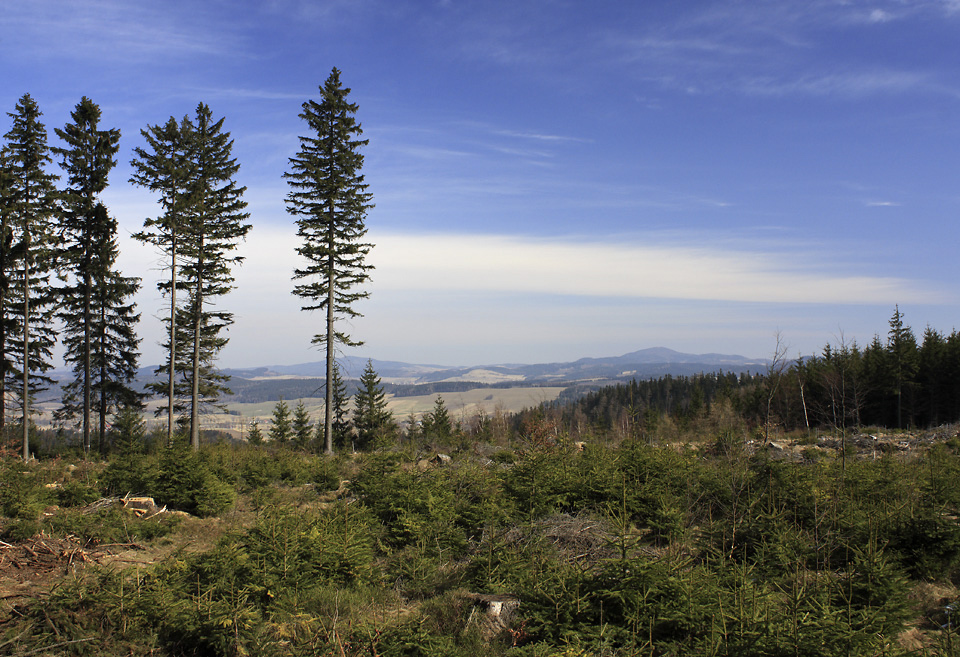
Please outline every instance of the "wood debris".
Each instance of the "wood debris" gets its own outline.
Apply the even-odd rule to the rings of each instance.
[[[123,550],[144,549],[140,544],[132,543],[103,545],[92,541],[84,541],[80,538],[71,534],[61,538],[40,534],[29,539],[13,543],[0,541],[0,575],[4,579],[13,579],[20,582],[32,581],[50,574],[57,575],[63,574],[80,565],[92,563],[99,564]]]

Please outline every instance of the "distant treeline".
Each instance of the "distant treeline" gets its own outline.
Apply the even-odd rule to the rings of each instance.
[[[711,406],[720,399],[729,399],[740,414],[750,414],[757,391],[763,389],[765,377],[759,374],[718,372],[700,374],[693,376],[676,376],[668,375],[655,379],[635,380],[590,390],[581,386],[572,386],[555,400],[544,405],[546,409],[559,413],[565,427],[577,427],[578,434],[585,426],[601,431],[639,429],[654,423],[661,414],[684,419],[708,413]]]
[[[385,393],[391,393],[397,397],[403,397],[427,395],[438,393],[458,393],[476,389],[506,389],[516,387],[527,387],[543,385],[539,383],[524,381],[517,381],[501,382],[490,384],[465,381],[445,381],[417,384],[384,384]]]
[[[708,414],[712,405],[723,399],[747,422],[791,430],[809,428],[846,428],[872,426],[893,428],[926,427],[960,421],[960,333],[944,334],[927,326],[919,343],[898,309],[891,319],[886,341],[877,336],[865,347],[841,339],[839,344],[827,344],[819,355],[790,360],[780,351],[766,372],[754,374],[716,373],[687,376],[668,376],[647,380],[637,380],[595,389],[574,386],[544,408],[561,417],[567,428],[582,430],[584,426],[597,430],[643,426],[657,416],[667,415],[681,421]]]
[[[244,403],[260,403],[278,400],[282,398],[288,400],[322,397],[324,393],[324,378],[270,378],[253,380],[234,377],[227,383],[233,394],[224,397],[225,401]],[[480,388],[503,389],[512,387],[538,385],[530,382],[509,382],[490,384],[459,381],[449,381],[418,384],[400,384],[382,383],[384,393],[400,397],[427,395],[438,393],[458,393]],[[347,379],[345,383],[348,395],[355,395],[360,386],[358,379]]]

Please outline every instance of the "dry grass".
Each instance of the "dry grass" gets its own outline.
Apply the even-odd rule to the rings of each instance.
[[[386,396],[387,408],[398,422],[407,419],[411,414],[421,416],[433,410],[437,397],[443,397],[448,412],[454,420],[462,420],[465,424],[481,413],[490,417],[497,413],[515,413],[556,399],[565,387],[532,387],[480,388],[457,392],[398,397],[391,395]],[[253,420],[257,420],[261,425],[261,430],[268,430],[272,422],[273,412],[277,401],[254,403],[232,403],[227,405],[229,413],[212,413],[204,415],[201,420],[203,429],[218,430],[238,438],[245,437]],[[323,398],[304,398],[300,400],[285,400],[292,415],[294,408],[302,401],[313,423],[322,421],[324,402]],[[165,426],[166,418],[155,418],[149,404],[144,416],[149,429]]]

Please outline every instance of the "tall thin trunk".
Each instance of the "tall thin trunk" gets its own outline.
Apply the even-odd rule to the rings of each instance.
[[[91,322],[91,278],[89,270],[90,265],[88,255],[84,257],[88,260],[85,267],[84,278],[84,379],[83,404],[83,442],[85,455],[89,454],[91,443],[90,437],[91,431]],[[102,436],[99,445],[102,451]],[[89,245],[87,245],[87,255],[89,252]]]
[[[176,268],[176,250],[177,242],[175,232],[171,239],[171,302],[170,325],[170,344],[168,398],[168,421],[167,440],[169,446],[173,444],[174,409],[175,387],[176,328]]]
[[[22,344],[23,348],[22,397],[22,430],[22,455],[24,462],[28,462],[30,457],[29,446],[29,415],[30,411],[29,404],[29,307],[30,287],[29,283],[30,267],[30,245],[29,234],[25,229],[24,240],[23,297],[23,327]]]
[[[201,233],[197,269],[198,273],[196,287],[194,305],[193,348],[192,371],[193,371],[191,405],[191,446],[196,450],[200,448],[199,427],[200,364],[202,295],[203,237]]]
[[[327,275],[328,280],[326,330],[327,337],[326,346],[325,415],[325,450],[327,454],[333,454],[332,438],[333,370],[335,353],[334,314],[334,302],[335,298],[334,291],[336,278],[333,248],[334,230],[332,220],[328,232],[328,243],[331,248],[328,256]]]
[[[99,385],[100,389],[99,430],[101,449],[105,448],[106,442],[107,392],[106,384],[107,378],[106,345],[106,301],[101,297],[99,305],[100,321],[99,350]]]
[[[8,301],[6,295],[7,286],[6,271],[7,263],[3,262],[0,266],[0,276],[4,276],[4,280],[2,285],[0,285],[0,311],[2,311],[2,315],[0,315],[0,357],[6,362],[7,331],[6,314]],[[6,390],[7,370],[5,364],[1,372],[0,370],[0,440],[5,440],[6,404]],[[6,231],[4,229],[0,239],[5,239]]]
[[[804,385],[798,371],[798,382],[804,416],[805,426],[808,432],[810,428],[809,418],[808,417],[807,406],[805,402],[804,391]]]

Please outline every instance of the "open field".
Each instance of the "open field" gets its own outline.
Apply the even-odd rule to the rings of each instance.
[[[508,413],[518,412],[556,399],[565,388],[561,387],[520,387],[501,389],[481,388],[460,392],[398,397],[387,394],[387,407],[398,422],[404,421],[412,414],[420,416],[433,410],[437,397],[443,397],[447,410],[452,418],[467,421],[481,411],[489,416],[498,410]],[[276,402],[228,404],[229,414],[213,414],[205,416],[204,428],[226,430],[238,436],[254,418],[266,424],[271,421]],[[324,403],[323,398],[303,398],[303,402],[314,422],[322,419]],[[286,400],[292,411],[299,400]]]
[[[438,395],[443,398],[450,416],[456,420],[467,421],[481,412],[491,416],[498,410],[507,413],[514,413],[556,399],[565,387],[540,387],[532,386],[509,388],[480,388],[459,392],[397,397],[393,395],[387,395],[387,406],[398,423],[408,419],[411,414],[420,416],[433,410]],[[271,422],[276,401],[257,403],[227,403],[227,413],[206,413],[201,420],[203,429],[226,431],[235,437],[244,437],[251,420],[257,419],[266,426]],[[322,421],[323,399],[313,397],[302,400],[313,422]],[[155,417],[154,412],[162,400],[153,400],[148,403],[145,417],[149,429],[159,426],[165,426],[166,416]],[[52,413],[58,404],[50,403],[44,405],[42,414],[35,418],[40,426],[52,425]],[[292,413],[299,400],[290,398],[287,403]]]

